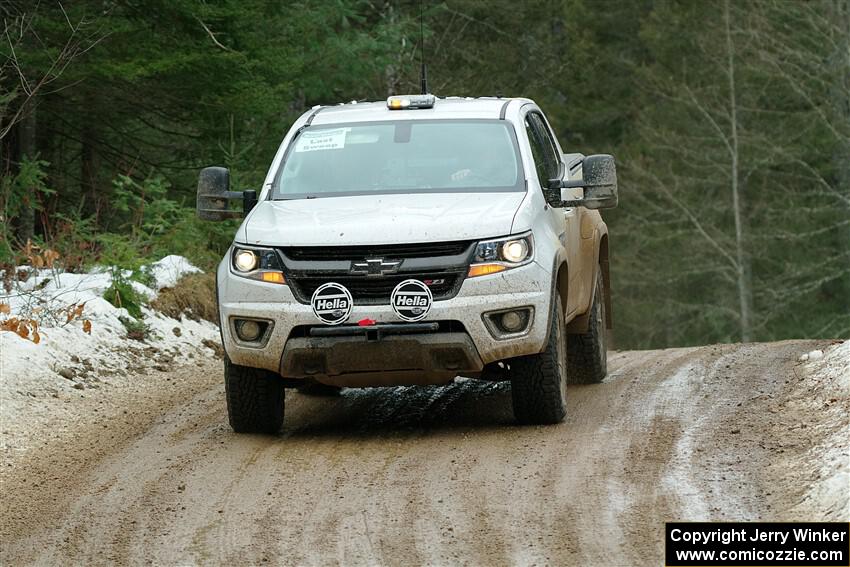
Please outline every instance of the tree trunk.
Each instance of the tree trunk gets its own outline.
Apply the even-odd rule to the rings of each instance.
[[[80,183],[81,193],[84,197],[86,205],[86,212],[98,218],[101,200],[97,192],[96,174],[97,170],[96,161],[96,152],[94,143],[96,139],[96,133],[90,121],[86,120],[83,127],[81,134]],[[87,108],[94,110],[95,106],[92,104],[92,97],[87,97]]]
[[[27,111],[18,124],[18,137],[19,161],[34,160],[37,156],[36,134],[37,130],[35,104]],[[17,238],[20,243],[24,244],[33,237],[35,224],[35,202],[38,196],[29,191],[24,197],[23,205],[16,223],[17,231]]]
[[[837,146],[837,151],[833,157],[837,172],[839,191],[843,194],[850,194],[850,162],[847,158],[850,153],[850,0],[835,0],[833,17],[836,22],[836,35],[833,39],[837,47],[832,66],[831,73],[833,78],[832,93],[832,103],[835,120],[843,137]]]
[[[399,66],[405,54],[406,40],[402,37],[402,44],[399,49],[396,57],[396,61],[387,64],[384,69],[385,87],[387,96],[397,95],[400,91],[399,85],[400,81],[399,72]],[[383,17],[390,25],[394,26],[397,21],[397,15],[392,2],[387,2],[385,6]],[[419,49],[423,48],[420,44]]]
[[[837,46],[832,72],[833,79],[832,92],[832,104],[837,124],[843,137],[838,142],[832,158],[837,171],[837,186],[839,193],[846,198],[850,198],[850,161],[847,157],[850,153],[850,0],[835,0],[834,9],[834,19],[837,23],[835,42]],[[843,236],[838,242],[850,242],[850,226],[844,225],[841,230]],[[850,300],[845,296],[844,306],[850,306]]]
[[[737,103],[735,79],[734,45],[732,40],[729,8],[729,0],[724,1],[724,23],[726,40],[729,89],[729,104],[731,132],[731,184],[735,230],[737,272],[736,277],[737,281],[740,317],[740,333],[742,342],[749,342],[751,338],[752,316],[752,287],[750,261],[747,251],[744,220],[742,187],[740,185],[740,175]]]

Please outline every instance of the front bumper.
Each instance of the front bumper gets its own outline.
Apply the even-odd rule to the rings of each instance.
[[[386,337],[370,342],[364,337],[318,337],[290,336],[294,328],[320,325],[310,306],[298,302],[288,286],[257,281],[233,275],[225,261],[218,268],[218,289],[223,344],[229,358],[236,364],[275,371],[286,377],[300,378],[315,376],[320,379],[329,373],[308,374],[306,361],[316,360],[314,351],[319,352],[323,367],[336,377],[349,372],[361,376],[355,385],[379,385],[383,383],[378,374],[390,372],[418,373],[423,377],[419,380],[404,378],[403,383],[435,383],[459,374],[477,372],[486,364],[514,357],[542,352],[546,340],[552,288],[550,270],[535,262],[499,274],[465,279],[457,295],[451,299],[434,302],[424,321],[458,322],[466,332],[420,334]],[[484,320],[483,313],[527,306],[533,308],[533,317],[525,334],[506,339],[493,337]],[[252,318],[270,321],[270,329],[261,347],[248,345],[236,339],[231,321],[235,318]],[[389,305],[360,305],[354,304],[348,323],[354,323],[367,318],[379,323],[401,323]],[[465,361],[458,369],[441,366],[440,360],[454,364],[455,359]],[[450,356],[442,356],[448,352],[456,353]]]
[[[377,341],[366,340],[361,336],[313,337],[290,338],[285,347],[281,362],[281,375],[295,377],[310,377],[332,385],[354,387],[392,385],[408,383],[429,384],[446,383],[459,374],[481,372],[483,364],[470,337],[462,332],[435,333],[386,336]]]

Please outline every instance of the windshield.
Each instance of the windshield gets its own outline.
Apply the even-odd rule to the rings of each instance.
[[[412,121],[358,123],[308,127],[291,142],[283,163],[276,176],[272,199],[290,199],[392,193],[523,191],[524,187],[515,136],[507,122],[496,120],[418,120]]]

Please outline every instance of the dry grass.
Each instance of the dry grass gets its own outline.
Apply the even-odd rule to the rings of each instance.
[[[180,279],[174,287],[161,289],[156,299],[150,303],[152,308],[170,317],[177,319],[184,317],[197,321],[202,319],[218,324],[215,290],[215,275],[210,273],[190,274]]]

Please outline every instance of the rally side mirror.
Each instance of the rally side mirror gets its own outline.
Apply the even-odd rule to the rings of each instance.
[[[257,204],[257,192],[253,190],[239,191],[230,191],[230,173],[227,168],[219,167],[207,167],[200,171],[197,192],[197,214],[201,220],[218,221],[241,217],[247,214]],[[229,210],[229,201],[242,199],[243,211]]]
[[[561,194],[562,206],[566,207],[581,206],[591,209],[615,208],[618,203],[618,187],[615,160],[613,156],[606,154],[599,154],[584,157],[582,161],[582,179],[576,180],[550,180],[550,189],[560,188]],[[575,188],[584,188],[583,198],[577,199],[575,193]]]

